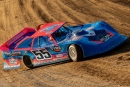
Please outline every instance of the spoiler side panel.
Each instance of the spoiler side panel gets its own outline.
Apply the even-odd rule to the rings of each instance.
[[[0,46],[0,50],[5,51],[5,50],[9,50],[11,48],[15,48],[16,44],[20,42],[22,40],[27,36],[29,36],[33,35],[36,31],[35,29],[31,28],[24,28],[24,29],[10,39],[4,43]]]

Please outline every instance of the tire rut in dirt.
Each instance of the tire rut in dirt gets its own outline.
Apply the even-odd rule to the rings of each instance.
[[[33,9],[29,7],[31,6],[30,5],[29,1],[21,0],[19,0],[19,4],[21,5],[19,5],[23,15],[24,19],[26,23],[30,23],[30,22],[35,20],[35,18],[33,17],[33,13],[32,15],[28,9]],[[28,3],[28,5],[25,4]]]
[[[76,16],[79,15],[79,14],[78,15],[76,11],[70,8],[69,10],[67,9],[68,7],[66,6],[67,5],[62,2],[62,1],[59,1],[57,3],[62,10],[64,14],[64,13],[74,21],[78,23],[83,23],[82,18],[80,19],[78,17],[80,16]],[[73,15],[72,11],[76,13],[75,15]],[[77,14],[77,15],[76,14]]]
[[[92,10],[92,9],[96,8],[92,6],[95,6],[90,2],[92,1],[88,1],[86,2],[82,0],[78,1],[78,4],[76,1],[72,0],[66,1],[62,0],[62,1],[65,5],[69,7],[75,11],[83,14],[87,16],[88,15],[94,18],[97,18],[98,17],[99,19],[103,19],[103,17],[97,13],[97,12]],[[86,18],[85,18],[83,19],[88,19]],[[72,3],[73,3],[73,4],[72,5]]]
[[[54,20],[50,18],[49,18],[47,14],[45,14],[43,10],[41,10],[43,9],[38,6],[40,5],[36,5],[38,4],[34,1],[33,0],[31,5],[35,12],[43,21],[48,22],[52,22]]]
[[[102,79],[101,80],[101,81],[110,82],[114,83],[112,84],[117,84],[125,86],[129,86],[130,80],[129,76],[130,76],[128,73],[130,72],[128,71],[124,72],[122,71],[124,71],[125,70],[120,70],[120,69],[118,66],[119,70],[117,69],[116,68],[116,67],[105,67],[103,62],[102,64],[99,59],[99,62],[96,58],[95,60],[97,60],[97,62],[96,62],[93,60],[88,60],[81,62],[76,63],[74,64],[75,63],[70,63],[70,64],[66,66],[65,65],[66,69],[62,69],[65,73],[66,71],[72,75],[73,75],[77,73],[79,76],[79,73],[82,78],[82,75],[88,75]],[[67,66],[71,66],[72,67],[67,67]],[[76,73],[73,74],[72,73],[74,72]],[[122,72],[124,73],[120,73],[118,72]],[[70,71],[72,72],[71,74]],[[108,62],[104,62],[106,63]],[[109,66],[109,62],[108,64]],[[110,65],[111,66],[111,63]],[[106,65],[107,66],[107,64]]]

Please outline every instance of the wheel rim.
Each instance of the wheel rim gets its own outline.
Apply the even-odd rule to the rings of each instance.
[[[69,55],[72,60],[75,61],[77,60],[77,52],[75,48],[76,47],[70,46],[69,51]]]

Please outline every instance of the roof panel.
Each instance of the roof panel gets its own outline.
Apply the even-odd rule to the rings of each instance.
[[[64,22],[55,22],[51,23],[47,23],[41,26],[41,28],[35,33],[30,37],[42,36],[51,34],[61,27],[66,23]]]

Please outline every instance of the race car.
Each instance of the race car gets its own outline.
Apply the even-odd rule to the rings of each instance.
[[[110,25],[103,21],[97,21],[97,22],[82,24],[78,24],[71,26],[70,24],[68,25],[67,26],[68,22],[57,22],[47,23],[39,25],[37,29],[31,28],[25,28],[12,38],[1,45],[0,50],[2,50],[2,54],[4,61],[4,70],[9,70],[11,69],[20,68],[21,60],[23,60],[24,64],[29,68],[33,68],[39,66],[60,62],[68,61],[69,60],[76,61],[80,61],[91,56],[103,53],[108,51],[118,46],[124,42],[128,37],[120,34],[112,27]]]

